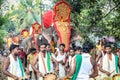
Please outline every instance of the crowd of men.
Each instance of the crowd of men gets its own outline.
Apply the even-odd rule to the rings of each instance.
[[[90,78],[96,79],[97,80],[101,80],[108,79],[108,80],[112,79],[114,75],[119,73],[120,61],[119,56],[120,58],[120,45],[117,46],[117,50],[116,54],[114,53],[112,53],[112,49],[111,44],[107,42],[103,42],[101,39],[99,44],[95,47],[91,42],[87,41],[84,42],[82,46],[83,47],[77,46],[70,48],[68,52],[66,52],[64,51],[65,47],[65,44],[60,44],[56,49],[55,53],[52,53],[51,49],[51,45],[47,43],[41,43],[39,47],[39,51],[38,51],[34,48],[32,48],[30,49],[28,54],[26,56],[26,54],[23,50],[23,48],[20,48],[19,45],[11,44],[10,49],[10,53],[4,62],[3,70],[4,74],[8,77],[8,80],[16,80],[25,79],[25,78],[29,80],[43,80],[44,76],[48,73],[54,73],[57,75],[57,79],[56,80],[60,79],[61,80],[67,80],[68,78],[71,80],[90,80]],[[93,51],[95,56],[92,55]],[[96,77],[100,76],[99,77],[99,78]]]

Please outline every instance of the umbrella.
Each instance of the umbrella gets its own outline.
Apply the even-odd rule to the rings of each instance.
[[[43,23],[45,28],[47,28],[51,27],[51,26],[53,22],[53,17],[54,13],[53,10],[48,10],[48,11],[44,13],[43,18]]]

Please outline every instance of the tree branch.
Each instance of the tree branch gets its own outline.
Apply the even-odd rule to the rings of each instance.
[[[115,8],[119,6],[120,2],[120,0],[117,5],[110,10],[103,18],[104,18],[110,14]]]

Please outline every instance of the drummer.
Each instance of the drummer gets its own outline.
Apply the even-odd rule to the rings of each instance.
[[[74,57],[75,53],[74,54],[74,49],[70,47],[69,52],[68,56],[67,54],[67,59],[65,64],[65,68],[67,72],[68,73],[70,69],[72,58]]]
[[[35,73],[32,68],[31,65],[34,59],[34,58],[37,54],[37,53],[35,48],[30,48],[29,53],[29,55],[27,57],[27,62],[29,71],[30,77],[30,79],[35,79],[36,80],[36,76]]]
[[[50,57],[47,56],[47,54],[46,54],[46,44],[45,43],[42,43],[40,44],[40,51],[39,54],[36,56],[33,62],[32,67],[34,71],[36,72],[39,79],[38,80],[43,80],[43,76],[48,73],[50,73],[50,72],[55,72],[53,71],[53,61],[55,64],[56,65],[56,68],[55,69],[56,71],[58,70],[58,65],[57,65],[57,62],[51,56]],[[39,68],[37,69],[36,66],[35,66],[37,63],[38,62],[38,66]],[[39,70],[38,70],[39,69]]]
[[[89,80],[89,78],[93,78],[97,76],[98,74],[97,65],[95,60],[91,57],[89,53],[90,53],[90,52],[93,47],[91,43],[89,42],[85,42],[83,45],[83,47],[82,54],[77,53],[73,58],[72,60],[72,64],[70,64],[74,66],[72,67],[71,68],[71,69],[68,75],[67,76],[62,78],[63,80],[68,77],[72,76],[72,79],[70,80]],[[94,73],[90,74],[89,73],[91,72],[91,68],[93,71],[92,72]]]
[[[113,76],[114,74],[118,73],[118,69],[120,64],[120,60],[117,55],[114,55],[111,51],[112,49],[110,44],[108,43],[109,44],[105,45],[105,53],[106,53],[104,57],[101,59],[99,67],[101,72],[102,72],[101,75],[101,79],[103,79],[109,77],[109,78]]]
[[[25,77],[25,73],[23,68],[21,59],[18,57],[19,51],[20,53],[19,45],[13,44],[11,44],[10,49],[11,54],[10,52],[10,54],[6,59],[4,63],[3,69],[3,73],[8,76],[8,80],[18,80],[20,78]]]
[[[63,43],[59,45],[59,48],[55,53],[56,56],[53,56],[54,58],[57,62],[59,66],[59,78],[63,78],[61,77],[65,76],[66,73],[65,68],[65,63],[66,55],[64,50],[65,48],[65,43],[64,45]]]

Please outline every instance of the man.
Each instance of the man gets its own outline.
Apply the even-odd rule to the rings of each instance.
[[[35,48],[31,48],[29,51],[30,53],[27,57],[27,61],[28,67],[30,74],[30,79],[35,79],[36,80],[35,72],[33,70],[31,65],[32,65],[34,58],[37,54],[36,53],[36,49]]]
[[[111,46],[112,45],[109,44],[105,45],[105,53],[106,53],[104,57],[101,59],[100,63],[99,68],[102,73],[101,74],[101,79],[108,78],[108,77],[111,78],[114,74],[118,73],[118,69],[120,64],[120,60],[117,55],[115,55],[111,52],[112,48],[111,50]]]
[[[21,60],[18,56],[18,54],[20,50],[19,49],[19,45],[11,44],[10,49],[11,54],[7,57],[4,63],[3,68],[3,72],[7,77],[8,75],[8,80],[19,80],[19,78],[21,78],[25,77],[25,73],[23,68]]]
[[[51,64],[49,63],[51,56],[53,59],[53,55],[51,50],[51,46],[48,42],[46,45],[46,55],[48,60],[47,61],[48,64]],[[53,62],[53,66],[51,67],[56,67],[54,63]],[[47,68],[50,69],[50,67]]]
[[[61,44],[60,43],[59,48],[56,52],[55,55],[57,56],[54,56],[54,57],[57,62],[59,66],[59,78],[63,78],[61,77],[65,76],[66,72],[65,74],[65,62],[66,56],[64,51],[65,47],[65,44]]]
[[[20,47],[20,49],[19,56],[24,66],[27,67],[27,56],[24,50],[23,51],[24,47]]]
[[[80,46],[77,46],[74,48],[75,54],[81,54],[82,52],[82,50]]]
[[[52,53],[51,45],[49,44],[50,43],[46,44],[46,51],[50,53]]]
[[[106,38],[102,38],[100,41],[101,47],[101,49],[99,50],[96,49],[97,53],[95,54],[97,54],[96,61],[99,62],[101,58],[105,55],[104,46],[105,46],[107,42],[106,43]]]
[[[103,44],[102,40],[99,40],[97,44],[96,43],[96,47],[97,53],[96,54],[98,54],[98,52],[102,50]]]
[[[117,48],[117,53],[116,53],[119,57],[120,55],[120,42],[116,44],[118,45],[116,46]]]
[[[26,54],[23,50],[23,48],[22,46],[19,54],[20,59],[21,57],[22,63],[24,61]]]
[[[71,61],[74,56],[75,55],[74,50],[75,49],[71,48],[69,49],[69,53],[67,61],[66,60],[67,66],[69,66],[70,68]]]
[[[51,46],[48,42],[48,44],[46,44],[46,52],[48,56],[52,56],[52,51]]]
[[[78,53],[76,54],[72,60],[73,67],[71,67],[71,69],[69,73],[66,77],[63,78],[63,80],[66,78],[70,76],[72,76],[72,79],[70,80],[89,80],[89,78],[93,78],[97,76],[98,74],[98,72],[96,62],[90,55],[91,54],[89,54],[91,50],[93,47],[91,43],[89,42],[85,42],[83,45],[83,51],[82,49],[83,53],[81,55]],[[91,68],[93,70],[92,73],[93,74],[88,74],[91,72]]]
[[[39,53],[35,58],[33,62],[32,67],[37,74],[39,78],[38,80],[43,80],[43,76],[47,73],[54,72],[53,69],[53,62],[54,62],[56,66],[55,70],[57,71],[58,68],[57,63],[51,56],[49,59],[46,53],[46,44],[45,43],[41,43],[40,48],[40,52]],[[37,64],[38,61],[39,70],[37,69],[35,65]]]
[[[75,55],[74,50],[75,49],[71,48],[69,50],[69,55],[68,53],[67,60],[65,65],[67,72],[68,72],[70,68],[72,59],[74,56]]]

